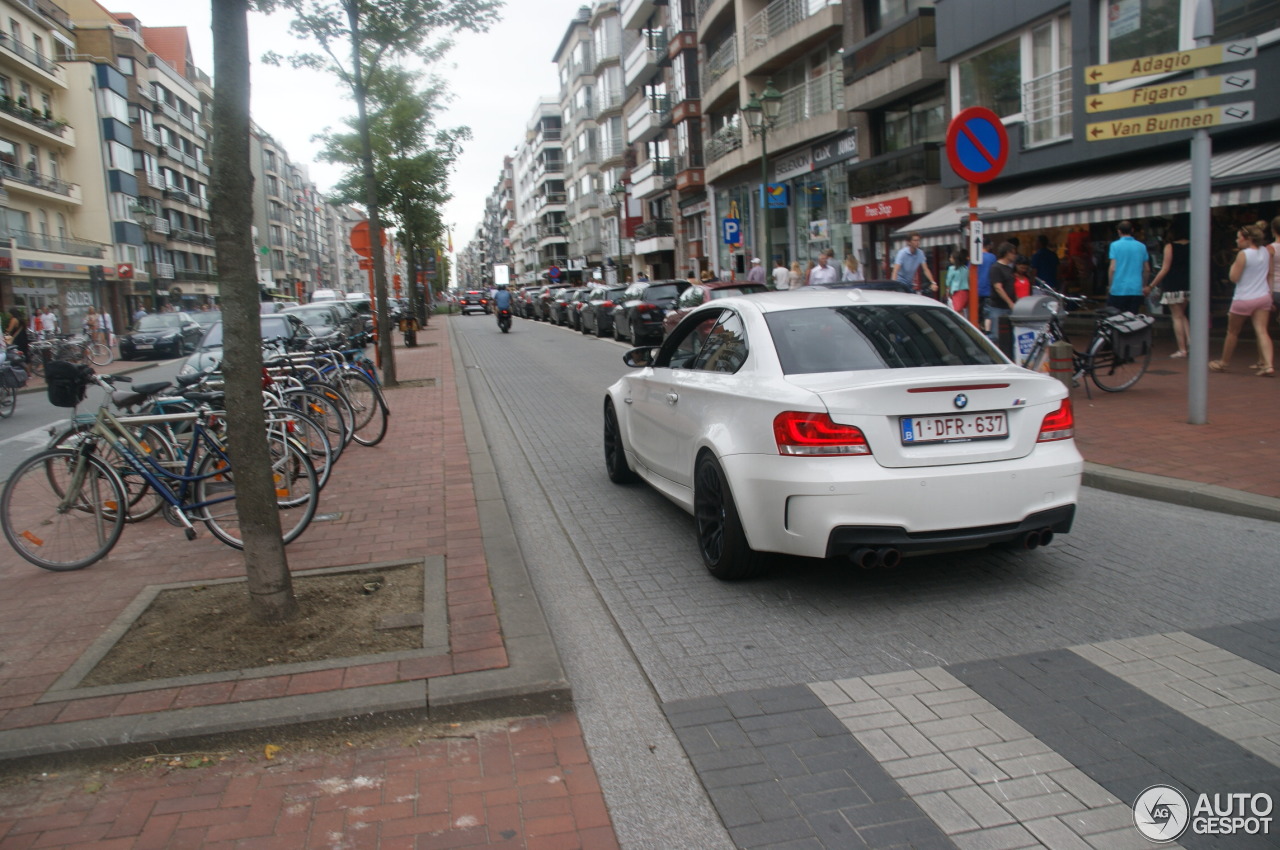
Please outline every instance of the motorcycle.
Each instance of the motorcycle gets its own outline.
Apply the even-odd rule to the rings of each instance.
[[[511,327],[512,322],[510,309],[503,308],[498,311],[498,323],[502,333],[508,333]]]

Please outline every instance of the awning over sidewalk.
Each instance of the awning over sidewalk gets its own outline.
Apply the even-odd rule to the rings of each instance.
[[[1183,159],[1123,170],[1037,184],[1005,192],[980,192],[979,207],[996,209],[981,216],[989,231],[1032,230],[1097,222],[1169,216],[1189,210],[1190,159]],[[1211,173],[1213,208],[1280,200],[1280,142],[1272,142],[1212,155]],[[895,238],[910,232],[920,232],[925,247],[959,242],[960,209],[968,205],[963,197],[895,231]]]

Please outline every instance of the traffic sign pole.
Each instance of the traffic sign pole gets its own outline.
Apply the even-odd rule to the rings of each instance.
[[[1188,341],[1188,423],[1207,425],[1207,377],[1210,316],[1209,265],[1212,143],[1206,128],[1196,129],[1191,142],[1190,227],[1190,293]],[[1194,13],[1193,33],[1197,46],[1207,45],[1214,35],[1214,17],[1210,0],[1199,0]],[[1208,72],[1198,69],[1194,75],[1196,80],[1204,79]],[[1198,100],[1195,105],[1202,108],[1208,105],[1206,100]]]
[[[982,261],[982,241],[980,231],[978,240],[971,240],[976,228],[980,228],[977,210],[978,202],[978,184],[970,182],[968,186],[969,204],[970,210],[969,214],[970,232],[971,241],[976,241],[977,252],[970,255],[969,276],[969,295],[968,304],[969,320],[974,327],[981,329],[981,323],[979,297],[979,272]]]
[[[1007,134],[999,116],[985,107],[971,107],[961,111],[950,122],[946,137],[946,151],[953,170],[968,183],[970,234],[978,228],[978,184],[991,181],[1001,172],[1007,160],[1009,149]],[[978,275],[982,260],[981,242],[979,238],[977,253],[970,256],[969,320],[976,328],[981,328],[978,282]]]

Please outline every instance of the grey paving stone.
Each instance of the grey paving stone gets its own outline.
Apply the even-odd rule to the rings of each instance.
[[[856,788],[856,784],[848,772],[841,770],[812,774],[806,774],[802,776],[794,776],[781,779],[779,783],[784,792],[790,795],[796,795],[841,789]],[[853,804],[859,804],[870,801],[861,800]]]
[[[942,753],[904,759],[883,764],[885,771],[891,776],[897,778],[920,774],[931,773],[953,769],[953,763]]]
[[[959,769],[953,768],[933,773],[907,776],[899,778],[898,782],[906,792],[914,796],[922,793],[968,787],[972,787],[972,779]]]
[[[714,722],[705,726],[705,731],[715,742],[718,748],[725,749],[753,746],[745,733],[734,719],[726,722]],[[678,728],[676,734],[681,734]]]
[[[700,777],[707,788],[718,788],[747,785],[758,782],[769,781],[773,780],[773,773],[767,766],[761,763],[757,763],[714,770],[699,771]]]
[[[744,791],[759,814],[762,822],[793,818],[800,814],[794,800],[782,789],[777,781],[772,779],[764,782],[743,786]]]
[[[764,822],[731,828],[731,836],[739,846],[752,848],[759,847],[766,847],[772,844],[801,839],[815,837],[810,826],[803,818],[797,816],[791,818]]]
[[[1006,808],[995,801],[984,787],[970,785],[947,791],[948,796],[964,809],[981,827],[988,828],[1013,822],[1015,819]]]
[[[986,757],[976,748],[966,748],[945,753],[949,759],[979,784],[1009,779],[1008,775]]]
[[[821,842],[823,847],[832,850],[840,848],[850,848],[856,850],[867,846],[854,828],[840,812],[824,812],[813,814],[807,818],[817,840]]]
[[[1018,800],[1002,801],[1002,806],[1020,822],[1070,813],[1083,810],[1089,807],[1067,792],[1060,792],[1055,794],[1041,795]]]
[[[940,791],[914,796],[914,800],[944,832],[949,835],[980,828],[980,826],[962,806],[948,796],[946,792]]]
[[[752,765],[762,764],[763,760],[759,751],[753,748],[746,747],[724,750],[715,750],[710,752],[698,754],[690,753],[686,750],[690,760],[699,771],[716,770]]]
[[[868,847],[879,848],[899,847],[906,846],[915,848],[925,846],[925,842],[933,842],[944,841],[947,847],[957,846],[948,839],[929,818],[922,815],[914,819],[882,824],[857,827],[858,834]]]
[[[939,748],[915,727],[909,726],[898,726],[884,730],[889,737],[910,757],[923,756],[938,752]]]
[[[908,754],[890,737],[886,729],[873,729],[864,731],[854,732],[852,736],[878,760],[882,762],[894,761],[907,758]]]
[[[761,822],[761,815],[741,785],[707,789],[719,817],[729,829],[739,826]]]
[[[1024,821],[1021,825],[1036,837],[1040,844],[1048,850],[1093,850],[1093,846],[1070,829],[1058,819],[1052,817],[1039,820]]]
[[[1038,847],[1039,843],[1034,836],[1021,826],[1015,824],[1006,826],[951,836],[957,847],[963,850],[1016,850],[1020,848]]]

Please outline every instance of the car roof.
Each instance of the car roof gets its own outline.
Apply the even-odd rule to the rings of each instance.
[[[731,307],[753,309],[766,313],[823,307],[835,307],[865,305],[931,305],[940,309],[951,308],[935,299],[911,293],[858,288],[844,288],[832,289],[806,286],[797,289],[787,290],[772,290],[710,301],[698,308],[693,312]]]

